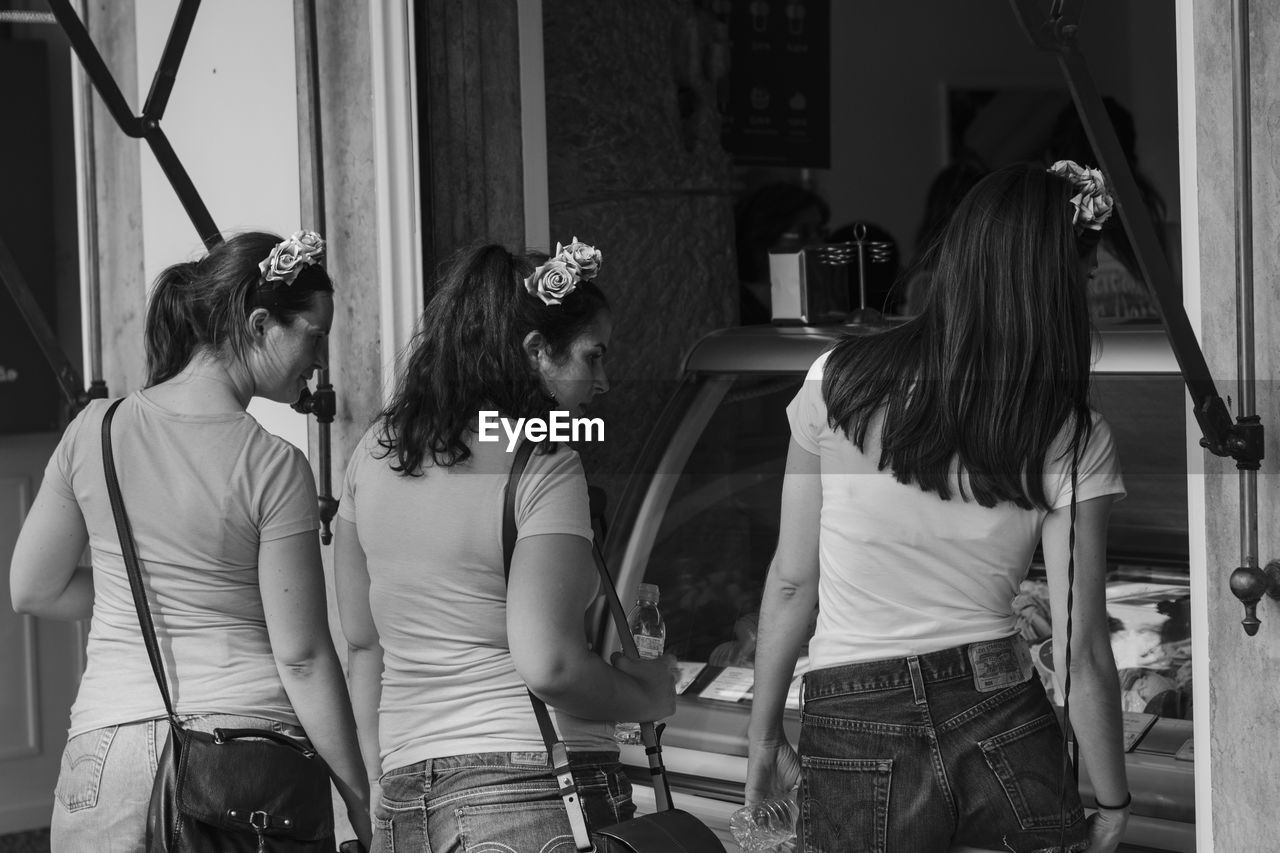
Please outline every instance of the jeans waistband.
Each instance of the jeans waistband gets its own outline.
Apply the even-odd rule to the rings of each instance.
[[[545,750],[522,752],[494,752],[463,754],[432,758],[388,771],[383,778],[415,773],[432,772],[436,773],[462,769],[489,768],[550,769]],[[605,751],[569,751],[570,766],[577,767],[615,764],[619,759],[619,752]]]
[[[1015,662],[1019,654],[1026,655],[1026,651],[1017,652],[1018,643],[1025,649],[1025,640],[1017,634],[1008,637],[958,646],[914,656],[882,659],[841,665],[810,671],[804,675],[804,696],[806,700],[913,686],[912,665],[913,660],[920,677],[925,684],[973,676],[972,652],[981,652],[986,665],[985,674],[992,674],[991,666],[1012,667],[1013,672],[1019,672]]]

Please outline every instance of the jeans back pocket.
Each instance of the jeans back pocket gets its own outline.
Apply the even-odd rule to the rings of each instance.
[[[893,759],[842,759],[802,755],[802,806],[801,815],[804,849],[813,853],[882,853],[886,850],[889,816],[889,803],[893,764]]]
[[[55,795],[60,804],[70,813],[94,807],[97,803],[106,758],[117,729],[115,725],[79,734],[69,739],[62,755],[60,769],[55,789]]]
[[[1069,774],[1064,774],[1064,758],[1061,743],[1061,729],[1052,715],[1045,715],[978,743],[987,764],[996,778],[1021,826],[1025,830],[1059,827],[1062,817],[1064,799],[1066,823],[1069,827],[1084,817],[1078,793]]]

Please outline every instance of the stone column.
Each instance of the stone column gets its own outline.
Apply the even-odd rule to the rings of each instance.
[[[1261,850],[1275,848],[1275,804],[1280,793],[1280,748],[1275,730],[1280,710],[1280,605],[1265,597],[1257,609],[1262,625],[1257,635],[1249,638],[1239,626],[1244,610],[1228,588],[1228,577],[1240,560],[1240,518],[1238,477],[1232,460],[1205,457],[1207,599],[1195,606],[1207,609],[1208,657],[1194,660],[1196,691],[1208,691],[1208,704],[1197,700],[1197,710],[1208,707],[1210,742],[1197,742],[1197,782],[1200,806],[1198,822],[1210,822],[1213,851]],[[1232,121],[1232,36],[1230,2],[1194,0],[1193,16],[1197,209],[1183,214],[1198,217],[1199,235],[1199,263],[1203,349],[1224,397],[1232,397],[1232,416],[1240,414],[1236,380],[1236,239]],[[1273,94],[1280,89],[1280,9],[1274,3],[1254,3],[1251,19],[1253,220],[1258,413],[1266,428],[1266,458],[1259,476],[1260,562],[1280,557],[1280,526],[1277,521],[1280,486],[1276,476],[1280,457],[1280,405],[1273,378],[1280,367],[1280,344],[1273,334],[1280,324],[1276,279],[1280,266],[1280,104]]]
[[[424,269],[431,270],[459,248],[475,242],[497,242],[513,247],[523,246],[524,230],[518,12],[516,0],[426,0],[416,7],[420,52],[418,58],[419,137],[423,153],[421,182],[431,215],[424,225],[426,244]]]
[[[93,150],[85,153],[94,158],[95,194],[103,359],[103,375],[111,396],[117,397],[141,387],[145,380],[144,328],[147,285],[144,269],[140,150],[143,143],[121,131],[95,90],[92,95]],[[84,19],[88,31],[134,113],[140,113],[134,3],[96,0],[84,6]]]
[[[688,0],[628,0],[603,4],[592,0],[544,0],[544,21],[551,240],[565,242],[575,236],[602,249],[604,260],[599,282],[613,304],[614,333],[608,361],[612,389],[591,412],[606,419],[606,444],[582,447],[591,479],[617,492],[677,374],[685,352],[703,333],[733,323],[738,306],[730,159],[720,146],[714,87],[724,68],[727,45],[720,43],[711,21]]]
[[[316,7],[323,170],[323,195],[327,248],[326,265],[336,285],[334,333],[330,340],[330,380],[336,390],[337,410],[331,433],[334,495],[339,497],[345,464],[358,439],[381,406],[382,372],[381,337],[382,296],[377,275],[377,236],[375,232],[375,187],[369,4],[319,0]],[[297,0],[295,18],[299,125],[299,159],[304,221],[317,221],[317,201],[312,190],[311,117],[304,4],[310,0]],[[316,448],[314,420],[311,447]]]

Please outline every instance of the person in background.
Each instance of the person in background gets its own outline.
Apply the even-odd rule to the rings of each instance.
[[[925,210],[917,230],[915,241],[915,257],[901,283],[898,304],[899,313],[908,316],[915,316],[922,310],[936,260],[937,241],[951,215],[963,198],[989,171],[971,155],[966,155],[949,164],[934,177],[926,196]]]
[[[632,817],[631,786],[619,763],[612,720],[655,720],[674,712],[675,658],[635,661],[616,655],[612,666],[591,650],[584,634],[584,612],[597,593],[586,478],[576,451],[554,445],[532,455],[514,495],[518,533],[508,579],[504,575],[502,527],[504,497],[514,454],[502,429],[496,441],[482,440],[480,412],[496,412],[509,419],[548,418],[554,409],[579,417],[592,399],[609,388],[605,364],[613,327],[606,299],[595,281],[602,255],[576,239],[548,260],[490,245],[463,251],[442,274],[406,358],[393,396],[354,452],[346,472],[336,531],[335,573],[341,622],[350,647],[349,676],[368,772],[381,786],[374,813],[376,851],[542,850],[571,841],[569,822],[526,689],[545,701],[570,752],[574,777],[593,828]]]
[[[315,483],[303,452],[265,431],[245,409],[254,396],[287,403],[297,400],[313,370],[322,366],[333,313],[332,283],[323,265],[323,239],[305,230],[287,239],[253,231],[229,238],[198,260],[170,266],[156,279],[146,318],[147,386],[123,399],[112,425],[112,444],[169,685],[179,715],[190,729],[257,728],[308,738],[328,764],[360,841],[370,841],[368,790],[346,687],[329,631]],[[71,422],[46,469],[44,480],[13,552],[10,589],[16,611],[54,619],[91,619],[86,666],[71,713],[69,737],[58,778],[51,834],[53,851],[131,853],[144,847],[150,795],[170,726],[141,634],[104,476],[101,424],[111,401],[95,400]],[[92,553],[92,569],[78,566],[87,543]]]
[[[855,840],[870,847],[928,853],[965,851],[1116,850],[1129,814],[1119,688],[1105,608],[1106,534],[1110,504],[1124,491],[1108,424],[1088,406],[1092,338],[1085,289],[1101,224],[1111,214],[1111,199],[1099,172],[1060,162],[1050,170],[1024,163],[996,170],[971,189],[943,230],[932,284],[919,317],[878,334],[848,337],[816,361],[787,412],[793,430],[783,483],[779,543],[766,581],[757,640],[746,797],[749,804],[781,793],[803,778],[800,833],[806,850],[846,849]],[[1099,809],[1086,823],[1057,717],[1033,668],[1011,604],[1040,541],[1050,590],[1056,671],[1070,674],[1069,716]],[[811,641],[798,752],[787,741],[781,724],[785,698],[815,603],[819,618]]]
[[[1102,232],[1098,250],[1098,268],[1089,285],[1090,312],[1096,321],[1159,321],[1159,310],[1144,280],[1135,250],[1125,229],[1113,223]],[[1169,262],[1175,281],[1180,278],[1177,229],[1168,223],[1166,204],[1153,182],[1140,167],[1136,150],[1137,134],[1133,114],[1113,97],[1103,98],[1106,111],[1156,234],[1159,249]],[[1045,146],[1043,157],[1045,164],[1064,159],[1085,163],[1098,161],[1076,108],[1069,103],[1059,114]]]

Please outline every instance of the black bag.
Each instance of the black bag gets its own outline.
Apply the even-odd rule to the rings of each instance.
[[[671,853],[724,853],[725,849],[713,832],[697,818],[687,812],[671,807],[666,810],[628,820],[594,831],[595,849],[601,853],[657,853],[662,850]]]
[[[577,850],[604,853],[727,853],[713,831],[691,814],[674,808],[662,758],[658,732],[652,723],[641,724],[642,740],[646,748],[658,811],[590,832],[569,764],[567,747],[559,739],[545,704],[530,692],[529,696],[547,751],[548,761],[557,778]],[[527,440],[518,448],[509,477],[504,506],[503,528],[504,570],[508,578],[516,539],[515,504],[516,487],[536,443]],[[626,616],[597,541],[593,541],[593,557],[610,606],[610,611],[626,655],[637,657],[634,639],[628,630]]]
[[[217,729],[212,733],[184,729],[173,708],[143,584],[139,560],[120,491],[111,447],[110,428],[119,400],[110,406],[102,424],[103,459],[110,499],[144,642],[169,717],[170,735],[160,759],[149,808],[147,832],[147,853],[331,853],[335,849],[330,777],[326,764],[310,747],[280,733],[258,729]]]

